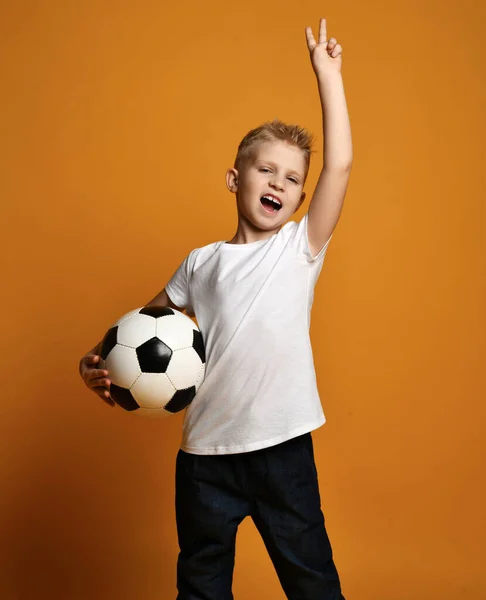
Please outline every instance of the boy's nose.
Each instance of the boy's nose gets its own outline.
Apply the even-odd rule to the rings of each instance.
[[[283,183],[282,183],[278,180],[274,180],[269,184],[273,187],[279,190],[284,190]]]

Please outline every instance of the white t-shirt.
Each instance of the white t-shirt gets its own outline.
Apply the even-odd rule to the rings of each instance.
[[[174,303],[196,318],[204,340],[206,355],[206,376],[195,397],[185,412],[181,449],[191,454],[228,454],[252,451],[274,445],[318,428],[326,421],[317,388],[309,330],[315,283],[320,273],[331,237],[314,258],[307,242],[307,213],[300,222],[289,221],[278,232],[268,239],[245,244],[230,244],[220,241],[192,250],[166,285],[167,294]]]

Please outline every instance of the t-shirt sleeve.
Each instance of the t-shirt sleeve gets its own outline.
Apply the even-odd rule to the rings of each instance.
[[[172,302],[179,307],[185,309],[188,315],[194,316],[194,313],[190,297],[190,267],[192,252],[183,260],[168,282],[165,287],[167,293]]]
[[[316,255],[313,255],[310,249],[308,237],[308,214],[307,212],[298,224],[295,232],[298,249],[309,263],[319,262],[323,261],[333,234],[329,238],[324,245],[318,252]]]

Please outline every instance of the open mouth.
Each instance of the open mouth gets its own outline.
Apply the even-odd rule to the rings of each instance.
[[[260,201],[264,208],[268,212],[275,212],[279,211],[282,207],[281,202],[272,196],[268,195],[263,195]]]

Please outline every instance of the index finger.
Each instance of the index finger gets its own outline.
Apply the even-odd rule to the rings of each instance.
[[[317,45],[313,35],[311,27],[310,28],[309,26],[305,28],[305,32],[309,51],[312,51],[315,47]]]

